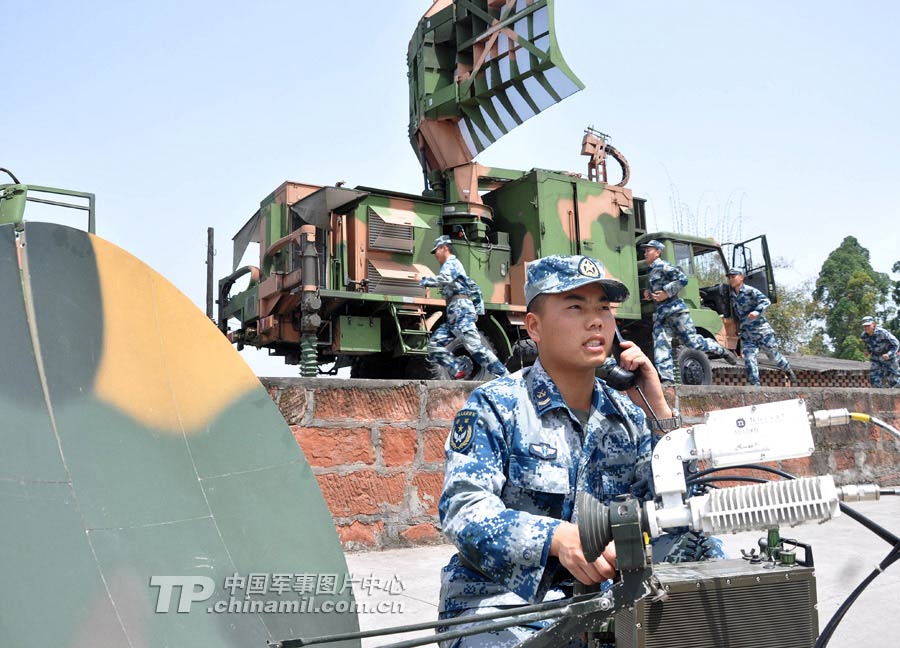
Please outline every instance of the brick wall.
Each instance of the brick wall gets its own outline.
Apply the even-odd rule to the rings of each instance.
[[[284,379],[263,379],[307,458],[318,481],[345,549],[381,548],[441,542],[437,508],[443,480],[444,443],[450,422],[476,383],[457,383],[374,380]]]
[[[861,388],[869,388],[869,370],[855,370],[837,369],[828,371],[799,369],[795,368],[795,373],[798,378],[800,387]],[[714,385],[727,386],[747,386],[747,381],[743,363],[740,359],[736,367],[713,366],[712,381]],[[789,385],[785,374],[778,370],[760,367],[760,382],[762,386],[777,387],[785,387]]]
[[[450,421],[477,383],[310,379],[262,379],[281,411],[308,460],[320,486],[345,549],[373,549],[441,542],[437,509],[443,475],[443,447]],[[876,416],[894,427],[900,426],[900,390],[843,389],[810,387],[795,388],[698,386],[681,386],[669,390],[669,398],[681,411],[687,422],[700,422],[705,411],[801,397],[807,399],[810,410],[843,408]],[[849,425],[815,431],[816,451],[810,458],[779,462],[778,467],[799,475],[833,474],[839,483],[877,482],[883,486],[900,484],[900,444],[892,436],[871,425],[851,421]]]

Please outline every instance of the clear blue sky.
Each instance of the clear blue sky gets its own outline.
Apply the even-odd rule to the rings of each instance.
[[[230,238],[269,192],[286,179],[325,185],[335,181],[420,192],[421,172],[407,139],[406,46],[417,22],[430,5],[429,0],[392,0],[388,2],[236,1],[70,2],[37,0],[17,4],[0,44],[5,70],[0,113],[0,166],[12,169],[22,182],[64,187],[97,193],[98,233],[147,262],[204,307],[206,227],[217,228],[217,278],[230,269]],[[900,174],[899,3],[867,0],[850,5],[831,1],[646,1],[557,0],[556,21],[561,51],[587,88],[526,123],[478,157],[484,164],[524,169],[538,167],[584,171],[584,159],[578,155],[583,126],[592,125],[609,134],[631,163],[633,192],[650,200],[649,222],[653,229],[672,229],[675,213],[692,214],[701,232],[713,235],[722,220],[745,239],[766,232],[773,253],[794,265],[777,273],[777,281],[794,285],[816,276],[825,257],[849,234],[870,250],[874,268],[885,273],[900,258],[897,201],[891,192]],[[258,372],[295,374],[276,363],[247,358]]]

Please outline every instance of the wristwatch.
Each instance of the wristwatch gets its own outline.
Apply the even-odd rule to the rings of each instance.
[[[682,427],[682,418],[679,411],[673,408],[672,411],[673,416],[669,418],[657,419],[649,419],[648,422],[650,429],[654,431],[666,432],[674,430]]]

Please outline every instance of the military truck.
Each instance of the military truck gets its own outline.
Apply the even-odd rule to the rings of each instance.
[[[582,136],[581,153],[588,157],[586,174],[536,168],[527,171],[487,167],[474,160],[478,154],[517,125],[584,87],[560,55],[553,28],[553,0],[514,3],[485,0],[459,2],[436,0],[418,24],[409,45],[410,141],[423,169],[424,191],[418,195],[368,187],[320,186],[286,181],[262,201],[259,208],[234,237],[233,271],[218,282],[218,327],[239,347],[256,346],[299,366],[303,377],[350,366],[352,376],[371,378],[447,378],[446,371],[427,362],[427,337],[441,322],[445,305],[440,295],[420,287],[418,279],[439,269],[429,250],[438,234],[448,234],[454,242],[455,254],[484,291],[486,311],[477,324],[484,341],[512,370],[533,361],[535,351],[524,329],[524,284],[526,263],[549,254],[585,254],[602,260],[607,272],[629,286],[631,297],[616,311],[622,330],[651,351],[650,324],[654,304],[639,301],[647,276],[638,246],[653,237],[668,243],[664,258],[682,267],[691,278],[684,295],[700,332],[734,349],[738,341],[723,288],[727,249],[711,239],[647,231],[644,200],[631,194],[628,162],[601,132],[588,127]],[[748,270],[748,281],[775,293],[764,236],[755,251],[742,243],[731,250]],[[710,382],[709,359],[688,350],[680,353],[683,381]],[[240,265],[250,243],[259,243],[259,265]],[[622,179],[614,183],[607,175],[609,159],[619,165]],[[483,379],[489,374],[473,360],[469,379]],[[452,352],[466,354],[460,342]]]

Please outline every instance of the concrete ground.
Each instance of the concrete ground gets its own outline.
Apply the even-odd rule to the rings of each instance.
[[[363,583],[395,583],[391,592],[386,588],[357,588],[356,595],[360,604],[376,605],[381,601],[382,609],[391,608],[393,612],[359,613],[360,629],[365,630],[436,620],[440,569],[455,550],[449,545],[360,553],[346,554],[349,571]],[[782,534],[812,545],[815,558],[820,631],[844,599],[890,550],[889,544],[845,515],[823,524],[805,524],[789,530],[782,530]],[[895,564],[873,581],[845,616],[828,646],[838,648],[896,646],[900,641],[900,598],[897,593],[900,582],[900,564]],[[853,505],[855,509],[896,535],[900,535],[900,497],[887,497],[878,502],[866,502]],[[723,537],[730,557],[739,557],[741,549],[752,549],[764,533],[750,532]],[[363,639],[363,648],[369,648],[428,634],[431,630],[405,634]]]

